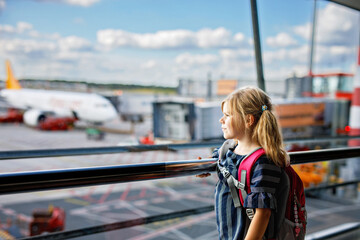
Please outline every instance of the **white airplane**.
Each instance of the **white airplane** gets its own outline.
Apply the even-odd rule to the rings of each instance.
[[[9,61],[6,61],[7,76],[6,85],[6,89],[1,89],[0,94],[1,98],[12,108],[24,110],[24,116],[23,114],[24,123],[33,127],[38,126],[39,122],[45,120],[47,116],[52,115],[60,117],[70,117],[91,123],[98,124],[115,119],[118,115],[114,107],[109,100],[95,93],[81,93],[60,91],[48,90],[26,89],[21,87],[18,81],[13,75]]]

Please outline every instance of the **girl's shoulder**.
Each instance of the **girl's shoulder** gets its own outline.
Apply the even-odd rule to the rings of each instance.
[[[272,160],[265,155],[262,155],[254,164],[253,169],[262,170],[270,170],[278,172],[281,172],[281,167],[277,166]]]
[[[275,164],[268,156],[264,154],[265,155],[260,156],[257,161],[256,163],[261,164]]]
[[[217,158],[218,160],[219,156],[219,148],[217,148],[213,150],[212,154],[212,158]]]

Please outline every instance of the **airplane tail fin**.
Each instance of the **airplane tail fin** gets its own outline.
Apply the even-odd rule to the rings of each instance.
[[[10,62],[8,59],[6,62],[7,77],[6,84],[6,88],[9,89],[21,89],[21,86],[19,82],[14,76],[12,72],[11,65],[10,67]]]

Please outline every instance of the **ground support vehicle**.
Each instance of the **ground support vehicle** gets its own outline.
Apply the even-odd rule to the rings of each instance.
[[[30,223],[29,228],[30,236],[40,235],[41,234],[47,232],[52,232],[63,231],[65,228],[65,212],[62,208],[58,207],[53,207],[51,206],[47,209],[35,209],[33,212],[33,218],[31,222]]]

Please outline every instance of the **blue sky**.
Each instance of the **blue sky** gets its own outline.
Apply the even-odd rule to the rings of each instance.
[[[0,0],[0,62],[10,59],[17,78],[62,79],[108,83],[129,83],[151,85],[176,86],[179,78],[190,78],[196,80],[205,80],[210,72],[214,81],[221,78],[251,80],[256,79],[250,8],[250,0],[228,0],[224,1],[206,0],[36,0]],[[313,0],[258,0],[258,7],[265,80],[281,80],[294,74],[303,75],[308,72],[309,52],[309,43],[313,6]],[[359,12],[325,1],[318,1],[318,16],[314,68],[314,72],[335,71],[355,71],[359,34]],[[0,79],[5,79],[5,67],[0,67]]]

